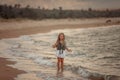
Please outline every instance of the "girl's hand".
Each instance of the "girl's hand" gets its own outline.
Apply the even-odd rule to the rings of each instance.
[[[54,48],[57,46],[53,45],[51,46]]]
[[[68,52],[72,52],[72,50],[70,49],[68,49]]]
[[[54,48],[58,47],[57,46],[57,43],[56,42],[55,44],[51,46]]]
[[[51,46],[54,48],[54,45]]]

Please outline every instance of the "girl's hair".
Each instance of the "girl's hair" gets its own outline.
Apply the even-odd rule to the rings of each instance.
[[[65,36],[64,33],[59,33],[56,43],[59,43],[60,41],[60,35],[63,35],[64,39],[62,40],[65,40]]]

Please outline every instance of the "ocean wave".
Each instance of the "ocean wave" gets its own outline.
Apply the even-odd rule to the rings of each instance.
[[[67,46],[71,48],[73,51],[72,53],[68,53],[66,56],[65,60],[65,70],[68,70],[74,73],[84,77],[86,78],[90,77],[99,78],[103,78],[106,80],[120,80],[118,76],[120,76],[120,43],[120,26],[118,25],[113,25],[115,26],[101,27],[97,28],[79,29],[70,29],[53,31],[48,33],[43,34],[29,35],[22,36],[18,38],[8,39],[4,39],[0,42],[2,43],[3,42],[8,45],[6,47],[3,51],[0,51],[2,54],[3,52],[7,55],[12,55],[13,57],[17,56],[19,57],[23,57],[31,60],[37,64],[42,65],[44,65],[50,67],[56,67],[56,58],[54,50],[51,46],[56,40],[57,36],[59,32],[64,32],[66,36]]]

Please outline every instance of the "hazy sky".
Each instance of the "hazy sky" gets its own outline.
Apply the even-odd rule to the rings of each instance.
[[[61,6],[65,9],[86,9],[90,7],[96,9],[103,9],[108,8],[112,9],[116,8],[120,8],[120,0],[0,0],[0,4],[6,4],[4,3],[8,4],[12,4],[19,3],[23,6],[28,5],[28,4],[32,6],[33,7],[38,7],[39,6],[47,8],[59,8],[57,7]]]

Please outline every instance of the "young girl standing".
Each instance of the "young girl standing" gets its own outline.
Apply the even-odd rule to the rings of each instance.
[[[57,50],[56,54],[57,58],[57,69],[58,73],[61,69],[61,72],[63,72],[64,60],[65,54],[65,50],[68,50],[66,51],[71,52],[71,49],[68,49],[66,45],[65,38],[65,37],[64,33],[59,33],[56,43],[51,47],[58,49]]]

